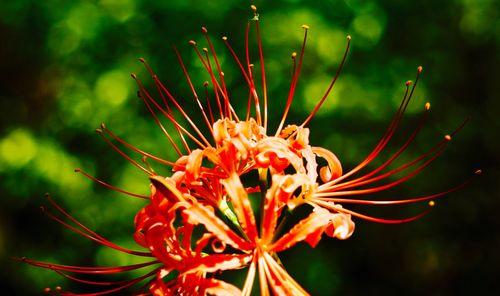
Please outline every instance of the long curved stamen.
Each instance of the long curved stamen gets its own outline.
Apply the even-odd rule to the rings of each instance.
[[[294,63],[294,70],[287,99],[284,112],[282,116],[281,121],[277,130],[275,136],[279,135],[283,127],[294,97],[296,87],[298,83],[298,79],[301,71],[304,53],[305,53],[305,47],[306,45],[309,26],[303,24],[302,28],[304,29],[304,36],[299,57],[298,67],[295,67],[296,63],[295,59],[296,55],[292,54],[292,58]]]
[[[113,243],[91,230],[73,217],[68,213],[60,206],[47,194],[46,197],[53,207],[57,209],[63,216],[67,218],[72,222],[76,224],[80,229],[70,225],[59,218],[55,216],[49,212],[42,206],[41,209],[48,217],[64,226],[69,229],[87,238],[105,246],[122,252],[138,256],[149,257],[153,257],[149,252],[145,252],[135,251],[125,248],[119,246]]]
[[[99,184],[108,189],[122,193],[130,196],[139,198],[144,199],[149,199],[149,196],[133,193],[120,188],[109,184],[103,181],[92,176],[81,169],[79,168],[78,168],[74,170],[76,173],[80,173],[89,179]]]
[[[58,296],[59,295],[64,296],[62,295],[87,296],[94,296],[105,295],[115,293],[121,291],[134,285],[156,274],[161,268],[158,268],[142,276],[135,279],[123,281],[116,282],[113,284],[118,284],[119,286],[106,290],[98,292],[90,293],[79,293],[59,292]],[[74,281],[90,284],[97,285],[102,285],[102,283],[100,282],[84,280],[58,272],[60,274]]]
[[[386,168],[388,166],[402,154],[414,140],[424,125],[428,117],[428,112],[430,108],[430,103],[425,103],[424,113],[419,123],[407,140],[397,152],[395,153],[387,160],[380,166],[371,172],[357,179],[342,183],[342,185],[346,185],[359,182],[369,178],[374,175]]]
[[[196,45],[191,43],[199,59],[202,63],[211,78],[211,79],[220,113],[220,118],[228,117],[231,121],[233,115],[236,119],[237,122],[239,119],[230,103],[229,98],[226,93],[221,87],[214,75],[211,64],[210,59],[207,48],[203,48],[205,55],[205,60],[202,56],[199,50]],[[220,102],[219,91],[222,96],[224,100],[224,112]]]
[[[208,140],[206,139],[197,126],[190,117],[184,110],[168,89],[167,89],[159,80],[161,89],[167,94],[167,96],[171,101],[174,105],[188,122],[198,135],[205,144],[209,147],[211,146]],[[181,66],[185,72],[185,73],[186,78],[190,84],[191,87],[193,85],[192,84],[185,68],[179,54],[177,57]],[[193,86],[192,90],[197,101],[198,99],[196,92],[194,90]],[[177,48],[173,47],[177,55],[178,53]]]
[[[208,90],[208,85],[209,85],[208,81],[205,81],[203,84],[205,96],[207,108],[208,108],[210,119],[210,124],[213,125],[215,121],[214,119],[213,110],[210,102],[210,98]]]
[[[189,74],[180,54],[176,47],[173,47],[174,50],[179,63],[193,95],[193,96],[199,107],[206,124],[212,135],[213,133],[212,127],[210,123],[203,107],[203,106],[200,101],[197,93],[194,87]],[[190,43],[191,45],[192,43],[196,44],[195,42],[191,40]]]
[[[246,28],[245,31],[245,40],[244,44],[245,52],[246,65],[247,69],[247,73],[251,82],[254,83],[251,67],[254,65],[250,62],[249,43],[249,38],[250,22],[247,22]]]
[[[80,266],[64,265],[46,262],[39,261],[26,258],[22,258],[18,259],[16,259],[34,266],[67,272],[83,274],[113,274],[126,272],[139,269],[150,266],[155,264],[162,263],[158,260],[155,260],[147,262],[137,264],[121,266]]]
[[[142,84],[135,74],[132,74],[132,76],[136,81],[141,89],[141,93],[144,94],[149,101],[154,104],[157,109],[165,116],[177,127],[186,135],[190,138],[199,146],[204,149],[208,146],[202,143],[194,136],[189,132],[181,125],[176,121],[171,112],[166,112],[147,91]],[[201,133],[194,123],[190,119],[186,119],[199,135]],[[169,92],[161,83],[162,90]],[[203,137],[204,141],[210,146],[211,146],[209,142]],[[186,143],[189,154],[191,151]],[[177,104],[175,105],[182,109],[180,105]],[[173,97],[170,98],[173,99]],[[183,113],[183,111],[180,112]]]
[[[436,155],[432,156],[434,160],[441,154],[444,149],[446,144],[453,138],[451,137],[455,135],[468,123],[469,119],[468,117],[467,119],[463,121],[461,125],[454,130],[451,135],[447,135],[439,142],[426,152],[408,163],[404,164],[399,167],[388,172],[368,180],[368,175],[373,175],[372,172],[360,178],[348,182],[340,183],[335,184],[337,185],[323,186],[327,184],[326,183],[320,186],[319,187],[319,192],[326,192],[337,191],[348,188],[369,184],[388,177],[407,169],[407,168],[411,167],[422,160],[436,152]]]
[[[76,282],[88,285],[97,286],[107,286],[122,285],[125,283],[129,283],[130,281],[131,280],[113,281],[99,281],[84,279],[78,277],[73,275],[68,274],[64,272],[50,267],[46,267],[46,269],[49,269],[53,271],[61,276],[73,281]]]
[[[224,113],[222,105],[220,101],[219,92],[219,90],[224,100],[226,97],[223,90],[217,81],[213,72],[207,48],[203,48],[203,51],[205,55],[205,59],[204,59],[196,46],[195,45],[194,49],[198,57],[206,69],[210,76],[215,96],[220,115],[220,118],[224,118]],[[206,58],[206,63],[205,61]]]
[[[261,77],[262,89],[264,105],[264,121],[263,126],[265,131],[267,131],[268,113],[268,107],[267,86],[265,70],[265,64],[263,51],[262,40],[260,30],[260,25],[259,16],[257,12],[257,7],[254,5],[252,5],[251,8],[254,12],[254,17],[256,32],[257,42],[259,55],[260,67]]]
[[[430,159],[436,159],[438,155],[439,155],[443,152],[445,147],[445,143],[447,138],[427,152],[421,155],[413,160],[398,167],[376,177],[369,179],[362,180],[358,180],[355,182],[350,182],[349,184],[345,183],[339,183],[328,188],[327,191],[330,192],[336,192],[341,190],[355,187],[362,186],[376,182],[384,179],[394,175],[411,167],[418,163],[433,153],[437,153]]]
[[[110,141],[107,137],[103,135],[103,130],[99,129],[96,129],[97,134],[114,150],[127,160],[132,164],[140,169],[149,175],[150,175],[154,174],[146,168],[144,167],[134,160]]]
[[[159,80],[157,76],[146,61],[142,58],[140,58],[139,61],[142,62],[145,67],[153,79],[158,92],[165,106],[167,113],[173,117],[171,109],[167,100],[159,84]],[[138,91],[138,95],[143,101],[157,123],[168,136],[170,142],[173,146],[179,156],[183,156],[176,144],[173,140],[168,134],[153,110],[147,100],[141,95],[142,91]],[[190,153],[190,149],[181,131],[178,126],[174,124],[174,128],[175,128],[178,134],[185,149]],[[132,77],[136,76],[134,74]]]
[[[337,196],[356,195],[369,194],[378,192],[386,190],[394,187],[402,183],[407,181],[419,173],[441,155],[447,145],[443,143],[439,150],[429,159],[406,176],[394,181],[387,184],[375,187],[364,189],[345,191],[337,191],[325,193],[322,193],[321,196]],[[379,177],[375,178],[377,180],[370,180],[359,183],[368,184],[377,181],[380,179],[387,177],[398,172],[398,168]],[[354,186],[346,186],[346,188],[352,187]]]
[[[178,156],[182,156],[182,154],[179,148],[171,136],[161,122],[154,111],[151,107],[151,106],[146,100],[142,99],[156,124],[157,124],[165,135],[176,152]],[[144,59],[140,58],[142,59],[139,59],[145,66],[148,71],[149,71],[153,78],[156,76]],[[169,109],[168,103],[167,102],[160,90],[159,92],[164,102],[165,106]],[[176,129],[183,140],[183,137],[178,128],[176,128]],[[141,97],[140,92],[138,92],[138,96]],[[157,86],[157,87],[159,91],[159,87]]]
[[[387,224],[399,224],[411,222],[417,220],[422,217],[429,213],[431,210],[430,208],[414,216],[408,218],[398,219],[388,219],[375,217],[363,214],[358,213],[344,208],[321,201],[317,200],[313,203],[321,206],[326,208],[332,210],[342,213],[351,215],[367,221],[378,223]],[[429,206],[432,207],[432,205]]]
[[[198,135],[203,142],[209,147],[211,146],[207,139],[203,135],[196,125],[192,120],[187,114],[170,92],[163,84],[163,83],[156,78],[155,81],[158,81],[160,87],[167,95],[167,96],[177,109]],[[145,88],[134,73],[132,76],[138,85],[141,90],[148,98],[162,113],[167,114],[162,107],[158,105],[158,104]],[[173,116],[166,116],[172,119],[174,124],[178,125],[184,132],[186,130],[176,122],[173,118]],[[198,139],[194,138],[196,139],[191,138],[198,143],[200,143]],[[205,145],[200,145],[205,149]]]
[[[419,79],[420,74],[422,71],[422,67],[418,67],[416,79],[410,92],[409,88],[412,83],[411,81],[406,82],[405,94],[401,103],[388,128],[375,147],[370,153],[362,162],[345,174],[340,177],[336,179],[323,184],[324,188],[340,182],[361,170],[378,156],[379,154],[385,147],[397,129],[402,118],[405,110],[412,97],[412,95]]]
[[[260,103],[258,95],[256,91],[255,86],[252,80],[248,75],[240,60],[233,49],[230,45],[226,36],[223,36],[222,39],[224,43],[230,52],[233,58],[237,64],[241,71],[248,85],[254,99],[256,111],[257,123],[262,126],[262,118],[261,114]]]
[[[224,78],[224,74],[222,70],[218,59],[216,53],[215,49],[211,40],[205,27],[202,27],[202,32],[209,46],[210,50],[211,53],[214,59],[220,79],[223,92],[224,96],[227,100],[228,103],[229,101],[229,96],[227,91],[226,84]]]
[[[166,97],[165,96],[161,90],[156,82],[156,80],[158,77],[146,60],[143,58],[142,58],[137,59],[141,62],[155,82],[155,86],[157,87],[158,92],[160,95],[165,106],[166,107],[168,108],[169,104]]]
[[[183,132],[181,129],[182,126],[176,121],[170,108],[168,104],[169,103],[165,103],[166,111],[152,98],[146,90],[140,89],[138,92],[138,96],[145,104],[150,112],[159,124],[160,122],[152,108],[150,102],[173,124],[179,136],[184,147],[188,153],[191,153],[191,150],[185,139]],[[163,99],[165,100],[160,88],[155,81],[156,86],[157,84],[158,91]],[[183,155],[177,147],[177,153],[181,156]],[[133,73],[130,75],[135,79],[137,79],[135,74]],[[162,129],[164,127],[161,125]]]
[[[143,156],[150,158],[162,164],[170,166],[176,165],[172,162],[168,161],[156,156],[142,150],[127,142],[114,134],[111,130],[107,129],[107,128],[103,122],[101,125],[101,129],[113,138],[122,144],[134,151],[142,155]]]
[[[349,50],[351,41],[351,36],[347,36],[347,43],[345,51],[343,57],[335,75],[332,80],[327,90],[321,99],[314,108],[313,110],[303,123],[302,122],[301,127],[307,125],[317,112],[329,95],[342,70],[345,64]]]
[[[332,198],[314,197],[313,200],[318,200],[327,202],[331,202],[347,204],[377,205],[397,205],[418,203],[426,201],[431,201],[442,197],[459,190],[463,188],[469,184],[475,177],[474,175],[467,180],[460,184],[454,187],[444,191],[438,193],[425,196],[407,199],[393,200],[365,200],[342,198]],[[483,172],[480,170],[476,170],[475,173],[476,176],[481,174]]]

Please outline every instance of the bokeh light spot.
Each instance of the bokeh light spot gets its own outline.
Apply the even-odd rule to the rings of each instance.
[[[56,24],[50,29],[47,42],[49,47],[54,54],[63,56],[68,54],[72,52],[78,48],[80,44],[81,40],[81,36],[72,32],[63,22]]]
[[[134,14],[136,4],[134,0],[101,0],[98,4],[105,9],[107,13],[120,22],[124,22],[131,18]]]
[[[8,134],[7,136],[0,141],[0,163],[2,163],[9,167],[16,168],[20,168],[24,166],[31,160],[34,158],[37,152],[36,140],[33,137],[30,132],[24,129],[16,129]]]
[[[38,148],[38,152],[34,161],[34,170],[39,176],[61,188],[65,188],[67,190],[79,191],[79,194],[82,194],[82,190],[87,190],[89,187],[89,182],[82,181],[81,177],[73,172],[75,168],[80,167],[80,163],[73,157],[69,155],[60,147],[50,142],[40,142]]]
[[[363,37],[364,41],[368,41],[363,44],[369,45],[373,45],[377,44],[383,32],[384,28],[382,21],[374,16],[366,14],[367,15],[363,14],[356,17],[353,21],[352,26],[354,30],[354,35],[358,37]]]
[[[319,75],[321,76],[316,76],[305,86],[302,98],[303,98],[305,109],[309,112],[313,110],[313,109],[323,96],[324,95],[331,80],[331,77],[326,74]],[[339,96],[343,88],[343,83],[339,79],[334,86],[328,97],[324,102],[322,106],[318,111],[319,112],[315,115],[319,117],[323,115],[328,114],[336,107],[338,107],[339,101],[340,100]]]
[[[78,5],[71,9],[65,20],[66,25],[73,33],[78,35],[86,39],[90,39],[94,37],[98,33],[97,30],[100,24],[101,13],[98,8],[94,5],[88,2],[85,2]]]
[[[97,81],[95,87],[95,94],[100,101],[112,107],[116,107],[122,105],[126,100],[130,94],[132,83],[129,74],[123,71],[117,70],[112,70],[100,76]]]

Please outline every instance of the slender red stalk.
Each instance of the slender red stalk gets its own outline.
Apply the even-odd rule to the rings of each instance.
[[[79,168],[75,169],[75,172],[80,173],[89,179],[103,186],[108,189],[116,191],[130,196],[139,198],[144,199],[149,199],[149,196],[133,193],[130,192],[115,186],[109,184],[103,181],[92,176]]]
[[[223,96],[225,98],[225,102],[226,106],[225,110],[228,111],[229,99],[229,97],[224,78],[224,73],[221,68],[214,46],[208,34],[207,28],[203,27],[202,28],[202,32],[209,46],[211,54],[214,59],[219,76],[222,88]],[[224,115],[229,116],[229,112]]]
[[[299,58],[298,66],[295,68],[295,59],[296,55],[292,54],[292,58],[294,63],[294,70],[287,99],[285,106],[284,112],[281,119],[279,126],[275,134],[275,137],[279,135],[283,127],[285,122],[292,103],[294,98],[295,90],[298,83],[298,78],[299,78],[302,66],[303,58],[305,52],[305,48],[307,40],[307,37],[309,26],[303,24],[302,28],[304,29],[304,36],[300,53]]]
[[[202,104],[201,104],[200,100],[191,80],[190,76],[184,63],[181,55],[175,46],[173,48],[174,50],[179,63],[190,88],[194,98],[197,103],[200,110],[207,126],[211,133],[212,135],[213,133],[212,127],[211,125],[206,114]],[[194,43],[195,46],[195,42],[191,40],[190,43]]]
[[[262,120],[260,104],[259,98],[252,80],[251,80],[242,64],[240,60],[233,49],[230,45],[226,36],[222,37],[222,39],[230,52],[233,58],[237,64],[241,71],[248,85],[254,99],[254,101],[256,112],[256,119],[258,124],[262,126]]]
[[[258,14],[256,6],[252,6],[252,10],[254,11],[254,18],[256,30],[256,35],[259,55],[260,65],[261,78],[263,98],[264,104],[264,121],[263,126],[265,131],[267,131],[268,117],[268,103],[267,86],[265,70],[265,64],[263,51],[262,40],[260,30],[260,23]]]
[[[351,36],[347,36],[347,44],[343,57],[335,75],[332,80],[327,90],[321,99],[314,108],[313,110],[303,123],[301,125],[302,127],[306,125],[307,125],[317,112],[321,106],[327,98],[331,91],[341,72],[345,64],[349,50],[350,46],[351,38]]]

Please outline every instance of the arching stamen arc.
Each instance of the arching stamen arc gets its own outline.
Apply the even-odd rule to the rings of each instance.
[[[190,76],[179,52],[176,47],[173,47],[174,50],[179,63],[193,95],[196,102],[197,102],[198,106],[199,107],[206,124],[211,133],[212,135],[213,133],[212,126],[209,121],[204,109],[203,106],[200,101],[197,93],[191,80]],[[193,40],[189,42],[191,43],[192,42],[196,45]]]
[[[430,201],[444,196],[457,191],[463,188],[469,184],[475,177],[474,175],[464,182],[456,186],[445,191],[430,195],[415,198],[396,200],[365,200],[342,198],[332,198],[314,197],[313,201],[314,200],[318,200],[326,202],[332,202],[344,204],[350,204],[373,205],[400,205],[417,203],[426,201]],[[475,175],[481,174],[481,170],[476,170]]]
[[[406,84],[406,88],[404,96],[402,101],[398,109],[385,132],[375,147],[365,159],[359,164],[354,168],[340,177],[336,179],[323,184],[324,188],[330,186],[340,182],[361,170],[378,156],[380,152],[384,149],[387,144],[392,137],[396,130],[407,106],[411,98],[413,91],[409,92],[409,86],[412,84],[409,80]],[[413,90],[416,86],[422,69],[423,68],[419,67],[417,73],[415,83],[413,86]]]
[[[208,83],[206,80],[203,84],[205,95],[207,107],[209,112],[210,120],[211,125],[213,125],[215,121],[214,119],[213,110],[210,102],[210,98],[208,90]]]
[[[398,219],[387,219],[375,217],[363,214],[358,213],[344,208],[329,204],[329,203],[321,201],[315,201],[312,205],[316,204],[331,210],[342,213],[351,215],[367,221],[378,223],[387,224],[399,224],[411,222],[416,220],[424,216],[430,212],[430,208],[414,216],[408,218]]]
[[[298,81],[302,66],[303,58],[305,52],[305,48],[307,41],[308,31],[309,27],[306,25],[301,26],[304,30],[304,36],[300,52],[298,65],[296,67],[296,52],[292,53],[292,57],[294,65],[293,67],[294,69],[291,81],[284,112],[281,119],[279,126],[275,134],[276,137],[280,134],[285,122],[290,108],[294,98],[295,91]]]
[[[155,121],[160,127],[167,136],[170,142],[176,151],[179,157],[183,155],[180,150],[169,134],[161,123],[161,122],[158,118],[155,113],[146,99],[141,96],[142,91],[138,91],[138,95],[143,101],[147,107],[149,112],[151,113]],[[146,61],[142,58],[138,59],[142,62],[153,79],[158,92],[169,114],[172,114],[169,104],[158,83],[159,80],[157,76]],[[174,127],[176,130],[186,151],[190,151],[189,147],[186,142],[184,136],[179,129],[174,123]],[[132,77],[134,77],[134,73]]]
[[[347,182],[342,183],[338,183],[334,185],[328,185],[329,182],[319,186],[319,192],[323,192],[336,191],[357,186],[365,185],[382,179],[397,173],[408,168],[412,166],[433,153],[437,150],[442,149],[432,158],[435,159],[440,154],[441,154],[446,144],[452,139],[451,135],[455,135],[468,123],[469,119],[468,117],[450,135],[446,135],[443,139],[425,153],[416,158],[408,163],[404,164],[399,167],[388,172],[368,180],[362,181],[368,178],[363,177]],[[337,181],[339,178],[333,181]]]
[[[99,184],[108,189],[116,191],[133,197],[144,199],[149,199],[149,196],[133,193],[120,188],[112,185],[94,177],[77,167],[74,171],[78,173],[80,173],[89,179]]]
[[[268,113],[268,104],[267,85],[265,67],[265,63],[263,51],[262,40],[260,30],[260,22],[258,17],[256,17],[255,20],[256,33],[257,37],[257,42],[259,55],[260,65],[261,79],[263,96],[264,106],[264,121],[263,126],[265,131],[267,131]],[[256,16],[258,15],[256,10],[255,8],[254,12]],[[253,5],[252,10],[254,6]]]
[[[135,279],[119,282],[121,284],[117,287],[106,290],[98,292],[88,293],[82,293],[62,292],[58,295],[64,296],[62,295],[87,296],[97,296],[111,294],[116,292],[121,291],[138,283],[152,276],[158,272],[161,268],[158,268],[142,276]],[[84,283],[89,281],[76,278],[72,276],[61,274],[59,271],[58,273],[70,279],[75,281]],[[98,283],[97,281],[93,283]]]
[[[144,103],[147,107],[148,110],[152,115],[158,125],[166,132],[165,128],[164,128],[150,104],[149,101],[151,101],[160,112],[173,124],[179,136],[184,147],[188,153],[191,153],[191,150],[185,139],[183,134],[179,126],[180,126],[172,115],[172,111],[166,102],[165,105],[167,109],[166,111],[154,100],[146,89],[141,88],[143,85],[136,81],[139,86],[138,96]],[[165,99],[158,83],[158,78],[157,80],[156,74],[153,79],[162,98],[165,102]],[[182,154],[173,140],[170,140],[177,152],[180,157]],[[135,79],[137,79],[135,74],[133,73],[130,75]]]
[[[313,110],[303,123],[302,122],[301,127],[303,127],[308,124],[317,112],[329,95],[342,70],[345,64],[350,47],[351,40],[351,36],[347,36],[347,43],[345,51],[340,64],[335,75],[332,80],[327,90],[321,99],[316,105]]]
[[[430,164],[438,157],[442,154],[446,145],[443,144],[441,148],[433,156],[407,175],[397,180],[383,185],[370,188],[366,189],[353,190],[347,191],[338,191],[323,193],[318,194],[318,196],[339,196],[356,195],[369,194],[373,193],[378,192],[392,188],[402,183],[407,181],[419,173]]]
[[[342,183],[342,186],[353,184],[367,179],[381,171],[388,166],[404,152],[413,141],[416,137],[419,132],[422,128],[425,122],[428,117],[428,112],[427,112],[430,108],[430,104],[426,102],[425,106],[425,110],[421,120],[415,129],[404,144],[403,143],[402,147],[380,166],[371,172],[359,178],[346,182]],[[336,185],[331,186],[335,187]]]
[[[231,46],[228,41],[228,39],[225,35],[222,39],[223,39],[224,43],[230,52],[233,58],[237,64],[240,69],[243,76],[247,83],[254,98],[255,105],[256,111],[257,123],[262,126],[262,120],[260,106],[259,98],[255,88],[255,86],[253,82],[248,75],[240,60]]]
[[[147,262],[137,264],[121,266],[80,266],[64,265],[46,262],[39,261],[26,258],[15,258],[15,259],[26,263],[32,265],[44,268],[48,268],[54,270],[58,270],[68,272],[84,274],[112,274],[126,272],[150,266],[155,264],[162,263],[158,260],[155,260]]]
[[[195,131],[200,137],[205,144],[210,147],[210,144],[203,135],[198,128],[180,105],[175,99],[170,92],[156,76],[155,82],[159,83],[161,90],[165,92],[170,100],[188,122]],[[156,107],[175,124],[180,127],[184,132],[185,130],[181,125],[176,122],[174,118],[170,114],[166,113],[164,109],[156,102],[145,88],[142,83],[134,73],[132,76],[139,86],[141,90]],[[196,138],[191,135],[190,138],[192,137],[193,141],[200,143],[200,141]],[[201,147],[205,148],[205,145],[202,144]]]
[[[222,93],[224,94],[224,98],[228,100],[226,101],[229,102],[229,96],[227,90],[223,72],[221,68],[219,60],[218,60],[214,46],[208,34],[207,28],[203,27],[202,28],[202,32],[209,46],[210,50],[211,53],[214,59],[220,79],[222,88]]]
[[[440,142],[423,154],[408,162],[398,167],[378,176],[374,177],[370,179],[366,178],[362,180],[358,180],[358,179],[343,183],[339,183],[331,186],[325,189],[321,188],[320,191],[336,191],[344,189],[353,187],[366,185],[383,179],[398,173],[407,169],[426,158],[437,150],[439,154],[440,153],[439,149],[443,149],[445,144],[452,138],[448,134]]]
[[[174,162],[168,161],[149,153],[142,150],[129,143],[117,136],[110,130],[106,127],[104,123],[102,123],[101,126],[101,130],[105,131],[106,133],[119,142],[134,151],[146,157],[154,160],[162,164],[170,166],[174,166],[175,164]]]
[[[194,136],[189,132],[181,125],[177,122],[171,113],[165,111],[156,101],[145,89],[139,79],[134,75],[133,77],[135,78],[141,89],[141,91],[154,106],[166,117],[178,128],[186,135],[192,140],[200,147],[203,149],[206,148],[206,145],[202,143]],[[161,86],[164,91],[169,91],[164,87],[162,83]],[[188,146],[187,148],[189,153],[191,152],[191,151]],[[161,83],[158,79],[155,80]]]
[[[153,257],[150,253],[135,251],[124,248],[117,245],[100,236],[83,225],[70,216],[68,218],[83,229],[79,229],[65,222],[48,211],[43,207],[40,209],[51,219],[59,223],[70,230],[87,238],[95,242],[110,248],[121,252],[138,256],[149,257]]]
[[[199,59],[202,63],[209,75],[211,79],[218,106],[220,113],[220,118],[227,116],[231,119],[234,114],[238,122],[239,120],[236,115],[234,110],[231,105],[227,94],[221,87],[214,75],[210,61],[210,58],[208,54],[208,49],[204,48],[203,50],[205,54],[205,59],[204,59],[195,43],[193,47]],[[224,112],[220,101],[219,94],[219,90],[224,100]]]
[[[98,134],[106,143],[123,157],[135,166],[137,167],[149,175],[150,175],[154,174],[147,169],[134,160],[120,149],[114,144],[105,136],[104,135],[102,130],[100,129],[95,129]]]

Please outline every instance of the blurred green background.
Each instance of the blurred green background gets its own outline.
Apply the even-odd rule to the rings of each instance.
[[[479,166],[486,173],[466,188],[439,202],[431,214],[414,223],[390,226],[357,221],[354,237],[344,242],[325,238],[315,250],[301,244],[281,258],[289,271],[308,291],[316,295],[346,294],[351,295],[423,295],[494,294],[500,261],[498,166],[499,156],[498,44],[500,40],[498,0],[387,1],[336,0],[322,1],[280,0],[276,1],[256,1],[261,17],[271,105],[271,127],[275,128],[286,98],[291,69],[290,54],[300,49],[303,23],[311,26],[302,75],[290,119],[301,122],[324,91],[341,58],[347,33],[353,36],[352,49],[345,69],[326,104],[311,124],[311,144],[328,148],[338,155],[345,168],[351,168],[363,159],[383,133],[402,96],[405,80],[413,79],[418,65],[424,66],[423,78],[399,135],[387,153],[396,148],[415,124],[426,100],[433,104],[429,123],[402,160],[418,155],[471,115],[472,121],[454,140],[444,155],[420,176],[383,196],[406,197],[437,192],[462,182]],[[129,74],[135,71],[145,82],[150,80],[136,58],[145,57],[189,110],[195,110],[189,91],[171,48],[172,43],[177,45],[187,64],[197,88],[208,78],[186,41],[193,39],[203,43],[200,27],[205,24],[215,41],[236,106],[246,103],[245,84],[218,37],[228,35],[236,51],[243,56],[244,27],[251,14],[248,1],[156,1],[134,0],[68,1],[39,1],[19,0],[0,2],[0,187],[0,255],[2,290],[11,295],[41,294],[44,287],[60,285],[67,289],[86,290],[52,273],[12,261],[11,256],[22,256],[68,264],[131,264],[135,259],[108,250],[74,234],[46,218],[39,210],[47,191],[86,225],[114,241],[132,247],[133,216],[143,203],[106,190],[73,172],[73,168],[80,167],[104,180],[135,192],[148,193],[148,178],[106,146],[93,131],[104,121],[114,132],[143,149],[174,160],[175,154],[136,96],[136,87]],[[399,217],[416,212],[419,207],[395,207],[381,211],[369,208],[356,208],[371,214]],[[157,167],[161,173],[168,174],[166,169]]]

